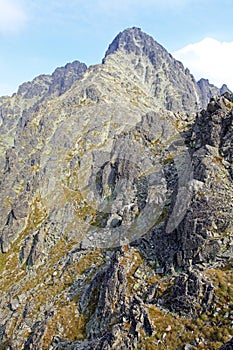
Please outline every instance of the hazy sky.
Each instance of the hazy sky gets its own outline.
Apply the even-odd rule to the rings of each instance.
[[[71,61],[80,60],[88,65],[100,63],[109,44],[120,31],[133,26],[139,27],[152,36],[170,52],[187,66],[197,79],[201,77],[207,78],[219,87],[225,82],[233,91],[233,0],[91,0],[0,0],[0,41],[1,45],[0,66],[0,95],[10,94],[16,91],[19,84],[41,74],[50,74],[58,66],[62,66]]]

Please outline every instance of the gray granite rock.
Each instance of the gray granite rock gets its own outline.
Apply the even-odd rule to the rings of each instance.
[[[165,346],[173,326],[169,323],[164,326],[156,323],[156,316],[175,320],[179,313],[193,320],[213,306],[216,288],[205,274],[206,269],[228,268],[232,255],[232,129],[233,96],[229,91],[220,97],[212,97],[206,109],[197,112],[212,91],[203,93],[191,74],[160,45],[138,28],[130,28],[119,34],[110,46],[102,64],[87,68],[83,63],[75,62],[57,70],[50,76],[41,76],[21,86],[14,96],[0,99],[1,136],[0,169],[1,197],[0,218],[0,268],[1,272],[0,323],[0,348],[18,349],[143,349],[147,341],[150,346]],[[194,343],[185,340],[183,346],[190,347]]]

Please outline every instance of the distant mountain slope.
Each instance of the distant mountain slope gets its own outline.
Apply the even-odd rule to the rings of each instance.
[[[7,148],[13,146],[15,134],[19,125],[29,112],[30,115],[36,109],[38,105],[44,101],[48,101],[62,94],[70,88],[75,81],[79,80],[87,69],[86,65],[77,61],[72,62],[63,67],[57,68],[52,75],[43,75],[36,77],[33,81],[24,83],[19,87],[18,92],[11,97],[0,97],[0,128],[1,132],[0,139],[0,169],[4,169],[4,154]]]
[[[40,76],[20,87],[17,94],[0,99],[1,132],[0,187],[0,349],[17,350],[21,349],[50,350],[72,349],[80,350],[177,349],[217,349],[230,340],[233,302],[232,292],[233,174],[232,142],[233,136],[233,95],[227,91],[223,96],[212,98],[204,110],[203,105],[208,93],[203,93],[190,73],[161,46],[138,28],[131,28],[120,33],[108,48],[103,63],[89,68],[78,62],[59,68],[50,76]],[[207,82],[203,82],[203,91],[209,88]]]
[[[221,88],[220,89],[210,83],[208,79],[203,79],[202,77],[197,83],[201,91],[202,99],[205,106],[206,106],[211,98],[211,97],[216,96],[220,96],[226,92],[231,92],[229,88],[228,88],[226,84],[223,84]]]
[[[84,72],[87,70],[87,66],[85,64],[78,61],[76,61],[67,64],[65,67],[60,67],[55,70],[51,75],[42,75],[37,77],[30,82],[25,83],[20,86],[18,90],[17,95],[22,97],[26,99],[38,98],[42,99],[55,97],[59,96],[65,92],[78,80],[82,77]]]

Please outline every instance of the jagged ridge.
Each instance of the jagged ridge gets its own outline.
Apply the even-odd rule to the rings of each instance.
[[[233,97],[229,93],[219,98],[213,98],[206,109],[195,115],[186,111],[197,109],[198,87],[192,76],[158,44],[136,27],[122,32],[111,44],[102,64],[89,68],[83,76],[86,67],[75,62],[76,79],[72,79],[72,65],[57,71],[50,77],[42,76],[25,85],[11,98],[3,98],[1,107],[2,123],[1,200],[3,204],[1,211],[1,248],[4,253],[0,253],[1,289],[0,341],[3,348],[20,349],[103,349],[160,348],[161,344],[174,349],[193,346],[217,349],[229,339],[232,301],[231,283],[232,231],[232,119]]]

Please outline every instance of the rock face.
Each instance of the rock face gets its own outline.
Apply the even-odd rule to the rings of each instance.
[[[202,77],[197,83],[200,89],[202,97],[202,100],[204,104],[205,107],[213,96],[219,96],[225,93],[226,92],[231,92],[225,83],[224,83],[220,89],[210,83],[208,79],[203,79]]]
[[[1,159],[0,272],[1,289],[0,306],[0,349],[23,349],[187,349],[192,348],[217,349],[230,340],[232,321],[232,227],[233,196],[232,181],[233,96],[229,91],[220,97],[212,97],[206,109],[200,110],[206,98],[190,73],[161,46],[138,28],[131,28],[119,34],[107,50],[103,63],[89,68],[78,62],[59,68],[50,76],[40,76],[20,87],[17,94],[1,100]]]
[[[0,144],[0,168],[2,172],[5,165],[5,152],[9,149],[14,148],[14,143],[15,135],[19,126],[26,122],[28,114],[32,114],[43,101],[48,101],[62,94],[70,88],[75,81],[79,80],[87,69],[86,65],[77,61],[72,62],[63,67],[57,68],[52,75],[43,75],[36,77],[33,81],[22,84],[19,88],[17,94],[14,94],[11,98],[5,97],[0,98],[0,125],[1,129]]]
[[[233,348],[233,337],[232,339],[221,347],[220,350],[232,350]]]
[[[159,44],[151,37],[144,33],[138,28],[133,28],[123,32],[118,35],[109,47],[104,58],[103,62],[113,61],[122,67],[130,76],[135,77],[141,81],[147,89],[147,93],[156,99],[157,104],[159,107],[174,111],[192,111],[204,106],[201,92],[194,78],[190,73],[188,69],[184,69],[182,63],[176,60]]]
[[[21,85],[18,90],[17,94],[25,99],[30,99],[37,98],[40,102],[45,99],[50,99],[53,97],[59,96],[68,90],[72,86],[75,81],[79,80],[87,69],[87,66],[83,63],[78,62],[80,61],[74,61],[73,63],[69,63],[64,67],[57,68],[51,75],[42,75],[35,78],[32,82],[28,82]]]

